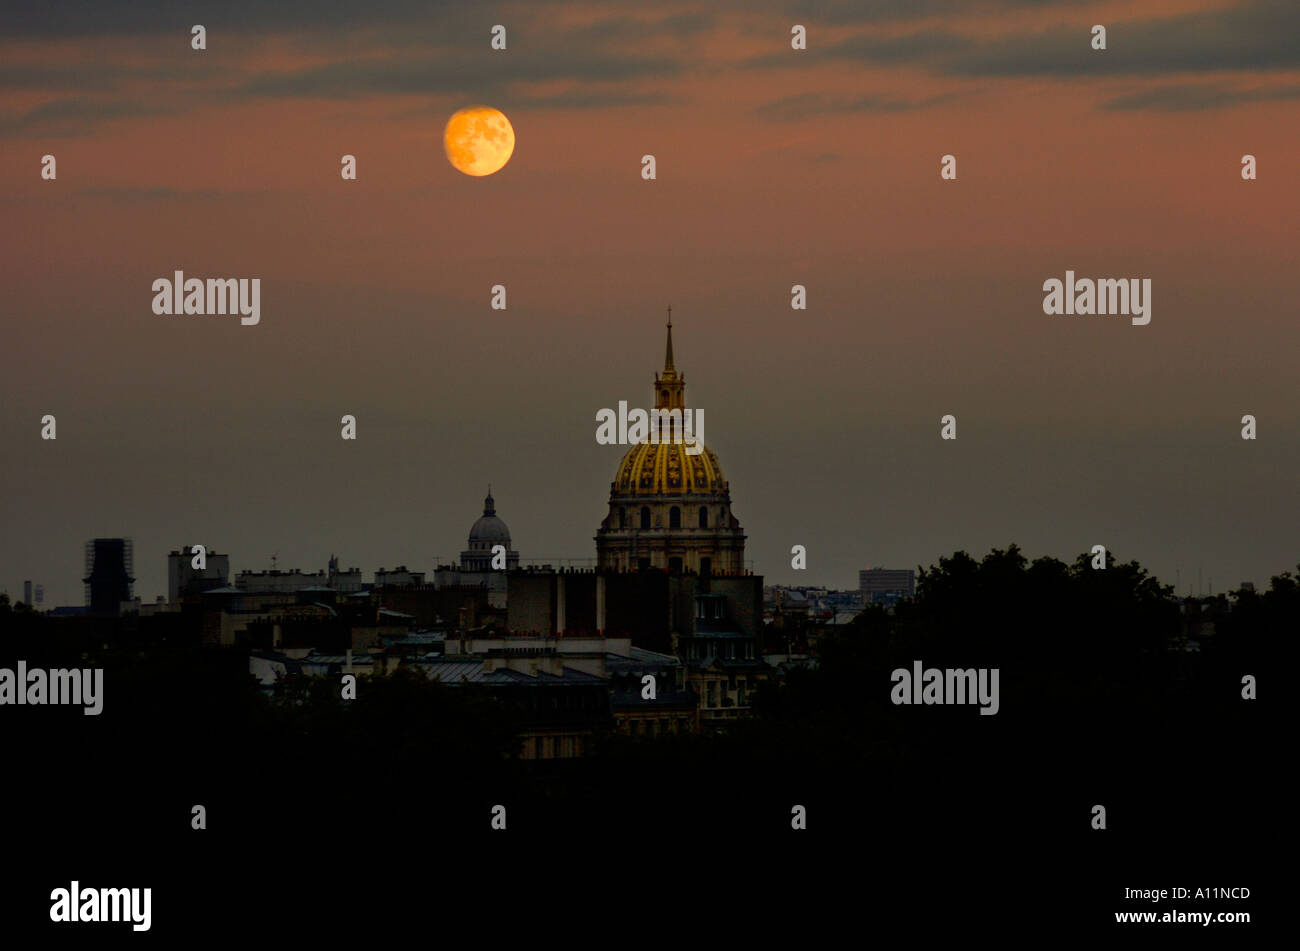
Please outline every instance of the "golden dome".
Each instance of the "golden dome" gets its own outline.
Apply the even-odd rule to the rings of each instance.
[[[643,443],[632,446],[623,458],[612,486],[612,495],[652,496],[656,495],[725,494],[728,487],[715,454],[705,446],[696,456],[686,452],[687,446],[680,443]]]

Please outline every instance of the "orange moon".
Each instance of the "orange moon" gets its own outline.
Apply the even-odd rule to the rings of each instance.
[[[514,150],[515,138],[513,129],[506,115],[495,109],[482,105],[458,110],[449,119],[444,132],[444,147],[449,163],[463,173],[473,176],[486,176],[499,171],[509,160]]]

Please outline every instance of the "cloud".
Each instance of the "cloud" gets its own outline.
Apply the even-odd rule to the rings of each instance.
[[[130,62],[0,67],[0,88],[75,94],[21,114],[0,117],[0,137],[32,129],[48,135],[78,135],[106,120],[175,112],[178,108],[256,99],[340,99],[388,95],[471,99],[546,109],[597,109],[679,102],[682,96],[649,87],[714,65],[699,37],[725,38],[717,20],[719,9],[747,15],[746,24],[773,17],[808,25],[814,44],[806,54],[783,50],[744,61],[743,68],[820,69],[831,63],[913,66],[941,76],[1062,77],[1170,74],[1230,70],[1300,69],[1300,0],[1246,0],[1225,9],[1108,22],[1108,50],[1092,51],[1088,19],[1038,32],[1014,32],[990,38],[956,31],[938,19],[904,32],[863,32],[821,45],[816,32],[819,25],[915,21],[972,11],[1004,14],[988,23],[1017,28],[1016,11],[1034,8],[1070,10],[1075,0],[844,0],[786,5],[778,0],[720,0],[705,13],[682,8],[610,15],[598,5],[564,4],[561,20],[552,5],[509,3],[486,14],[474,0],[374,0],[366,4],[329,0],[272,4],[257,0],[212,0],[178,8],[169,0],[49,0],[8,16],[5,36],[59,40],[97,34],[142,34]],[[953,94],[920,98],[880,95],[836,99],[811,93],[763,104],[754,113],[779,122],[826,114],[907,112],[938,106]],[[1207,86],[1130,92],[1102,103],[1104,109],[1202,109],[1293,97],[1286,93]],[[301,68],[267,69],[255,43],[227,43],[222,37],[261,31],[310,54]],[[209,27],[209,52],[189,51],[189,26],[195,21]],[[509,27],[509,50],[490,51],[487,30],[496,21]],[[113,44],[100,44],[96,55],[113,56]],[[591,13],[581,24],[566,18]],[[174,43],[157,36],[175,31]]]
[[[194,87],[229,79],[237,75],[237,70],[232,64],[213,61],[196,62],[195,58],[171,56],[163,62],[152,65],[107,61],[81,61],[67,64],[11,65],[0,66],[0,89],[25,91],[68,92],[99,95],[118,92],[128,87],[145,88],[155,85]]]
[[[746,67],[820,67],[830,60],[889,66],[911,65],[938,75],[961,77],[1048,77],[1069,78],[1129,75],[1163,75],[1232,71],[1292,71],[1300,68],[1300,3],[1295,0],[1245,0],[1233,7],[1138,20],[1115,20],[1107,23],[1107,50],[1091,49],[1091,21],[981,40],[940,27],[884,36],[865,34],[845,39],[811,55],[770,54],[747,61]],[[1102,102],[1104,110],[1147,109],[1168,111],[1231,107],[1256,102],[1295,98],[1291,86],[1260,89],[1236,89],[1229,85],[1208,84],[1137,91]],[[929,106],[934,102],[866,98],[855,104],[810,98],[792,97],[759,108],[769,118],[790,119],[821,112],[852,111],[898,111]]]
[[[789,20],[790,24],[800,23],[808,27],[811,32],[821,25],[839,26],[868,23],[888,23],[954,16],[1012,14],[1028,8],[1087,6],[1092,0],[792,0],[733,0],[725,5],[714,1],[714,9],[723,5],[750,13],[757,11],[779,14]]]
[[[649,76],[663,77],[678,74],[678,62],[665,57],[645,57],[571,47],[568,54],[532,51],[484,59],[491,54],[461,50],[459,54],[432,57],[352,59],[290,72],[261,75],[234,90],[235,97],[267,97],[338,98],[382,94],[438,95],[499,93],[513,84],[563,81],[600,82],[629,80]]]
[[[1121,74],[1151,74],[1229,70],[1291,69],[1300,67],[1300,4],[1292,0],[1251,0],[1231,8],[1134,21],[1113,21],[1107,25],[1107,50],[1092,50],[1090,24],[1058,27],[1048,31],[1012,36],[973,48],[943,63],[944,72],[968,75],[1028,76],[1063,76]]]
[[[299,0],[195,0],[180,5],[172,0],[38,0],[5,12],[5,36],[64,38],[76,36],[114,36],[175,34],[187,45],[192,24],[205,24],[211,37],[252,32],[315,33],[321,31],[368,29],[394,23],[410,26],[453,23],[484,31],[493,23],[516,24],[534,15],[554,19],[549,7],[563,7],[565,11],[603,11],[609,4],[521,2],[498,4],[485,13],[481,0]],[[1086,6],[1089,0],[793,0],[713,0],[710,9],[778,15],[809,26],[902,21],[954,15],[986,15],[1032,8]],[[710,27],[713,15],[691,11],[670,14],[653,21],[629,17],[607,18],[586,29],[591,37],[631,35],[644,37],[648,31],[683,37]]]
[[[783,51],[753,58],[744,65],[751,67],[804,68],[823,65],[827,59],[886,65],[912,64],[945,75],[1022,77],[1027,76],[1067,77],[1109,75],[1171,74],[1183,72],[1283,70],[1300,68],[1300,3],[1295,0],[1246,0],[1233,7],[1161,17],[1107,22],[1107,50],[1091,49],[1091,19],[1034,32],[1018,32],[986,40],[938,27],[885,36],[862,34],[795,56]]]
[[[712,21],[710,15],[684,14],[653,19],[609,18],[590,24],[557,30],[550,23],[538,25],[523,17],[509,29],[507,51],[491,51],[485,27],[479,42],[470,44],[444,35],[436,44],[415,46],[403,42],[367,56],[364,44],[333,61],[292,71],[263,73],[235,88],[231,94],[237,98],[260,97],[339,98],[381,94],[498,96],[528,84],[601,83],[626,82],[648,77],[662,79],[678,76],[691,62],[677,47],[684,38],[707,29]],[[596,92],[585,97],[595,104],[606,95],[616,104],[649,100],[644,94]],[[537,97],[538,103],[580,101],[583,97],[568,93]],[[657,36],[665,41],[666,53],[645,53],[648,42]]]
[[[1295,84],[1261,88],[1235,88],[1219,82],[1193,85],[1167,86],[1130,93],[1105,101],[1101,107],[1108,110],[1148,110],[1168,112],[1224,108],[1256,102],[1296,99],[1300,97],[1300,84]]]
[[[117,89],[121,84],[122,72],[118,67],[84,64],[68,66],[0,66],[0,88],[12,89],[54,91],[95,89],[102,92]]]
[[[517,27],[556,19],[548,7],[563,7],[566,12],[590,10],[604,14],[606,5],[515,0],[485,9],[481,0],[294,0],[204,0],[179,4],[174,0],[42,0],[5,14],[5,36],[53,38],[175,34],[183,48],[188,49],[192,25],[203,24],[208,30],[210,51],[222,36],[256,33],[349,33],[394,27],[413,30],[424,40],[460,41],[471,32],[486,48],[490,26],[503,23],[512,37]],[[641,39],[650,34],[684,37],[711,27],[712,13],[680,12],[657,17],[608,16],[572,31],[593,39]]]
[[[651,20],[628,17],[608,17],[587,26],[574,28],[567,33],[573,39],[585,42],[616,42],[620,41],[641,42],[651,35],[666,36],[680,40],[705,32],[713,27],[715,19],[711,13],[692,13],[675,14]]]
[[[318,2],[268,2],[264,0],[206,0],[178,5],[174,0],[42,0],[5,13],[5,35],[59,38],[92,35],[138,35],[175,33],[188,48],[191,25],[202,24],[208,29],[210,50],[214,34],[256,31],[359,27],[385,20],[415,18],[428,13],[431,4],[417,0],[367,0],[358,4],[343,0],[322,0]],[[460,4],[443,2],[440,6],[469,8],[471,0],[461,0]]]
[[[178,111],[175,107],[159,103],[147,104],[130,100],[108,101],[83,97],[73,97],[48,101],[20,115],[0,116],[0,137],[37,131],[43,134],[61,137],[79,136],[90,133],[99,123],[116,118],[132,118],[174,114]]]
[[[89,197],[129,202],[176,201],[226,201],[236,198],[256,197],[262,193],[255,192],[239,192],[216,188],[181,190],[168,187],[134,187],[106,186],[104,187],[83,187],[76,189],[77,193]]]
[[[531,109],[585,109],[610,108],[645,105],[664,105],[682,102],[682,97],[665,93],[639,93],[633,91],[572,89],[552,94],[515,96],[509,97],[517,105]]]
[[[780,121],[791,121],[823,115],[860,113],[891,113],[921,110],[958,98],[957,93],[946,93],[918,99],[911,99],[871,94],[854,98],[832,98],[819,93],[804,93],[764,104],[754,109],[754,113],[763,117]]]
[[[558,26],[534,6],[485,18],[481,9],[459,1],[442,5],[381,3],[377,13],[393,22],[366,22],[367,31],[351,34],[344,29],[302,35],[288,19],[279,39],[311,52],[309,65],[286,69],[266,68],[261,44],[220,44],[221,30],[248,14],[261,25],[281,22],[257,5],[235,1],[228,9],[211,7],[186,13],[175,43],[162,43],[152,34],[127,47],[106,45],[97,54],[117,57],[117,61],[58,63],[53,56],[28,68],[10,64],[0,67],[0,88],[49,93],[58,98],[26,112],[0,116],[0,138],[30,132],[53,136],[85,135],[106,120],[173,113],[201,106],[264,99],[344,99],[386,95],[473,98],[542,109],[597,109],[677,103],[683,97],[658,89],[633,88],[641,78],[661,80],[679,75],[690,60],[681,53],[681,43],[712,26],[710,13],[659,13],[642,17],[608,16],[576,26]],[[66,26],[57,38],[103,30],[158,29],[158,19],[153,14],[136,24],[138,11],[125,13],[120,21],[102,22],[104,9],[119,9],[115,3],[56,3],[18,23],[19,32],[40,33],[44,17],[53,17]],[[324,31],[348,18],[331,4],[313,5],[304,23]],[[509,24],[509,50],[495,53],[489,46],[489,28],[499,17]],[[189,20],[206,23],[210,48],[203,54],[188,47]],[[657,39],[662,52],[647,52],[649,42]],[[455,18],[473,19],[472,30]],[[156,14],[160,4],[144,4]]]
[[[821,66],[828,60],[842,60],[882,64],[923,63],[936,60],[942,56],[971,48],[975,41],[956,33],[940,29],[931,29],[893,36],[858,35],[810,52],[795,54],[785,51],[754,57],[742,65],[752,68],[780,68]]]

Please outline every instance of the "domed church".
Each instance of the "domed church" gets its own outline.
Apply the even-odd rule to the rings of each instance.
[[[685,571],[703,575],[743,573],[745,534],[731,510],[729,487],[715,454],[705,446],[696,456],[686,452],[688,446],[662,435],[659,443],[646,442],[631,446],[620,463],[610,491],[609,510],[596,535],[599,568],[634,572],[655,569],[673,573]],[[666,357],[663,373],[654,377],[654,408],[660,411],[685,410],[685,377],[674,366],[671,309],[667,325]]]
[[[494,499],[489,485],[482,516],[472,526],[468,540],[468,549],[461,552],[460,568],[466,572],[488,572],[492,570],[493,547],[499,545],[505,548],[505,567],[512,570],[518,567],[519,553],[511,549],[511,539],[508,527],[496,514]]]

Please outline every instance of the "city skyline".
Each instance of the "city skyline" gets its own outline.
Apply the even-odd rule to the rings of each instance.
[[[340,572],[360,572],[365,588],[380,584],[374,577],[380,573],[411,572],[431,575],[436,569],[459,567],[462,553],[434,556],[434,561],[420,565],[391,561],[375,566],[354,564],[331,550],[319,563],[289,564],[274,553],[261,565],[241,561],[238,554],[226,551],[218,546],[207,546],[206,556],[233,557],[228,579],[233,586],[241,574],[289,574],[323,575],[328,573],[328,561],[338,559]],[[1174,587],[1176,596],[1196,597],[1230,593],[1244,583],[1266,588],[1269,578],[1284,572],[1295,572],[1296,565],[1277,569],[1260,584],[1250,579],[1228,584],[1221,583],[1198,567],[1194,577],[1177,572],[1174,580],[1158,576],[1160,583]],[[189,547],[168,549],[160,555],[163,566],[157,573],[137,566],[133,578],[134,598],[144,604],[167,599],[167,555],[179,552],[188,558],[193,554]],[[548,568],[596,570],[596,556],[576,557],[539,555],[520,559],[518,569]],[[830,583],[811,575],[790,581],[775,581],[756,569],[747,569],[748,573],[762,576],[766,586],[793,589],[822,589],[835,592],[861,591],[860,583],[844,584]],[[960,549],[939,554],[928,562],[905,568],[885,563],[865,564],[851,573],[856,576],[866,571],[907,572],[936,567],[940,559],[963,550],[978,560],[998,545],[984,550]],[[60,584],[28,577],[16,586],[19,593],[29,584],[42,589],[43,600],[38,609],[47,610],[61,606],[80,606],[84,599],[75,597],[58,604],[43,592],[59,589]],[[1053,558],[1068,563],[1082,553],[1023,552],[1031,561],[1039,557]],[[162,574],[162,591],[144,591],[154,574]],[[25,598],[1,584],[0,593],[8,596],[12,604]],[[132,543],[133,537],[120,536]],[[192,544],[205,544],[197,539]]]

